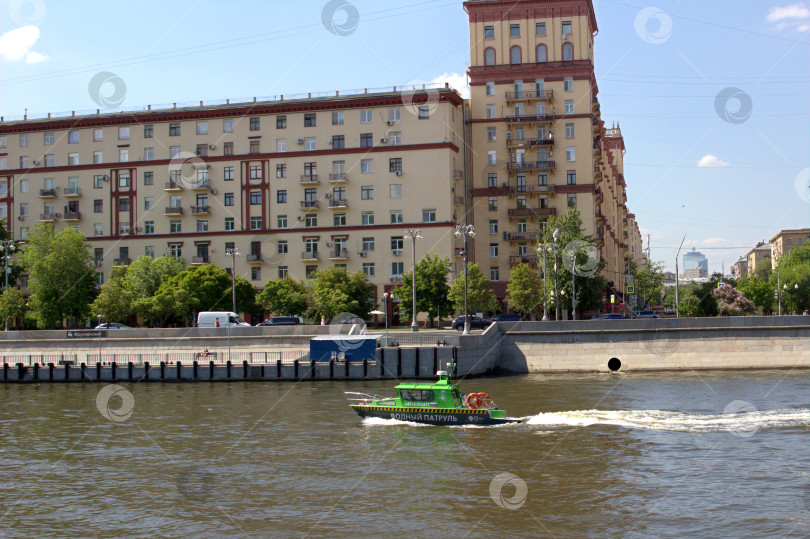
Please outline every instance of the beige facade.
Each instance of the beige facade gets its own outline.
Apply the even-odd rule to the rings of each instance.
[[[747,274],[751,275],[754,273],[758,265],[764,262],[769,262],[771,255],[771,249],[770,245],[759,242],[752,250],[748,252],[746,256],[747,268]]]
[[[455,221],[463,217],[462,97],[448,87],[412,92],[397,91],[279,101],[0,123],[0,215],[7,217],[14,239],[25,239],[28,228],[45,221],[60,229],[71,225],[84,233],[93,244],[100,281],[117,265],[126,265],[139,256],[181,255],[186,263],[232,267],[225,250],[237,247],[236,271],[260,287],[268,280],[287,275],[300,280],[315,270],[337,265],[351,272],[365,271],[379,294],[391,288],[412,265],[411,246],[405,230],[420,228],[424,237],[416,241],[417,258],[429,251],[456,260]]]
[[[564,214],[571,206],[580,209],[585,233],[595,237],[600,256],[606,265],[603,275],[620,294],[626,277],[625,253],[641,256],[640,236],[634,218],[629,217],[623,169],[624,143],[619,126],[605,127],[601,117],[594,72],[593,37],[597,31],[591,0],[539,1],[517,2],[478,1],[465,3],[470,25],[471,139],[473,154],[469,182],[472,188],[472,210],[476,227],[475,260],[489,277],[493,288],[503,299],[511,267],[521,263],[538,264],[536,246],[540,231],[549,217]]]
[[[801,245],[810,240],[810,227],[805,229],[783,230],[778,233],[770,240],[771,254],[771,260],[772,268],[776,269],[778,263],[781,256],[786,253],[792,248]]]
[[[748,262],[747,257],[743,257],[734,264],[732,266],[730,270],[732,279],[739,279],[747,275],[748,275]]]

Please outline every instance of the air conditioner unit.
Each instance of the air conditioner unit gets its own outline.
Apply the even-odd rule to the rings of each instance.
[[[400,170],[396,170],[398,171],[395,171],[395,174],[396,176],[400,176],[404,173]]]
[[[53,215],[57,218],[60,218],[61,217],[61,213],[56,213]]]
[[[24,217],[26,216],[20,215],[16,218],[20,221],[24,220]]]
[[[135,227],[135,229],[133,229],[137,232],[139,232],[143,229],[140,227]]]
[[[328,247],[332,247],[332,242],[326,242],[326,246]]]
[[[209,144],[208,148],[212,150],[216,148],[215,144]]]
[[[327,193],[324,195],[327,199],[331,198],[331,194],[329,193]]]
[[[210,191],[212,195],[216,195],[217,194],[217,190],[215,189],[211,189]]]
[[[400,256],[402,252],[402,250],[398,249],[396,249],[392,251],[392,254],[395,256]]]
[[[304,221],[305,217],[303,216],[298,216],[298,220],[300,221]]]
[[[35,165],[39,165],[39,161],[37,160],[33,160],[33,164]]]
[[[302,138],[298,138],[297,140],[297,144],[304,144],[304,139]]]
[[[390,120],[386,122],[388,126],[390,126],[394,125],[395,122]]]
[[[102,181],[108,181],[109,179],[110,178],[106,175],[105,175],[103,176],[102,177]]]
[[[358,254],[360,257],[365,257],[366,255],[366,251],[362,251],[358,252]]]
[[[548,157],[552,157],[553,155],[553,153],[549,151],[547,154]]]
[[[384,137],[380,139],[380,143],[385,144],[386,144],[388,143],[388,139]]]

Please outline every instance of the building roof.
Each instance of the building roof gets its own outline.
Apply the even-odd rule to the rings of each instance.
[[[774,236],[770,240],[771,243],[775,242],[780,236],[787,235],[795,235],[802,234],[810,236],[810,228],[803,228],[801,229],[789,229],[780,231]]]

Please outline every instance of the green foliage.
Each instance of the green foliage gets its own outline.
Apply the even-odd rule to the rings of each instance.
[[[131,263],[126,272],[125,283],[126,288],[134,295],[134,299],[138,300],[151,297],[158,291],[163,280],[173,277],[183,271],[182,261],[177,258],[166,256],[155,258],[143,255]]]
[[[627,255],[627,261],[630,275],[632,275],[635,292],[639,297],[638,309],[648,308],[660,302],[663,294],[664,270],[663,263],[647,261],[639,267],[631,255]]]
[[[678,308],[678,316],[682,318],[697,317],[705,316],[701,308],[700,299],[695,295],[688,295],[681,299]]]
[[[746,276],[741,278],[737,285],[737,289],[747,298],[753,302],[755,306],[762,308],[764,313],[769,313],[773,311],[775,302],[774,293],[774,288],[767,281],[763,281],[754,276]]]
[[[368,314],[373,308],[373,288],[364,273],[360,272],[349,274],[342,268],[330,268],[325,270],[316,272],[314,278],[307,283],[307,290],[308,316],[316,319],[325,318],[328,322],[337,315],[343,312],[351,313],[361,318],[368,319]]]
[[[769,259],[767,259],[758,264],[753,272],[753,276],[757,278],[762,281],[766,282],[770,280],[771,276],[775,274]]]
[[[0,322],[4,327],[6,323],[11,323],[15,320],[24,317],[26,310],[26,302],[21,291],[15,288],[7,288],[0,296]]]
[[[781,271],[773,271],[770,276],[769,283],[772,292],[781,286],[782,314],[789,313],[802,313],[810,307],[810,244],[805,244],[793,248],[779,259],[778,263],[781,263]]]
[[[448,298],[450,287],[447,282],[447,277],[450,272],[450,262],[448,258],[440,258],[436,255],[427,254],[417,262],[416,271],[417,312],[427,312],[430,328],[434,326],[434,317],[439,312],[449,314],[452,308],[452,304]],[[394,292],[400,303],[400,312],[410,314],[412,310],[412,286],[413,272],[407,272],[402,275],[402,283]]]
[[[678,296],[682,299],[690,295],[698,295],[699,286],[696,283],[688,282],[686,283],[682,283],[678,285]],[[671,286],[666,289],[663,304],[668,307],[674,308],[676,304],[676,286]]]
[[[38,327],[54,327],[61,324],[63,318],[68,317],[74,320],[86,320],[89,313],[89,306],[96,294],[96,280],[95,273],[91,265],[91,247],[82,233],[70,227],[56,233],[51,225],[40,222],[29,234],[28,243],[20,256],[21,261],[29,277],[28,287],[31,292],[32,309],[36,312]]]
[[[507,286],[507,302],[511,309],[517,312],[534,318],[539,317],[543,309],[543,281],[540,276],[539,272],[534,269],[528,264],[521,264],[512,268],[510,275],[510,281]]]
[[[101,314],[103,321],[120,322],[127,322],[132,312],[132,302],[134,295],[127,287],[126,276],[128,272],[126,267],[121,268],[114,268],[109,279],[101,288],[100,292],[91,305],[90,309],[92,317]]]
[[[263,290],[259,295],[257,299],[259,304],[264,310],[276,315],[300,315],[305,312],[307,308],[306,297],[306,288],[303,284],[289,277],[267,281]]]
[[[9,269],[7,282],[10,287],[16,287],[19,279],[24,270],[21,265],[17,263],[15,254],[19,254],[24,247],[21,245],[15,245],[7,260],[0,249],[0,271],[4,271],[6,262],[8,262]],[[10,240],[11,236],[7,228],[6,218],[0,219],[0,240]],[[0,274],[0,285],[5,286],[6,280],[5,276]]]
[[[448,298],[451,302],[456,312],[464,314],[464,282],[468,279],[468,308],[470,313],[481,312],[494,312],[499,308],[497,297],[493,291],[489,288],[488,280],[485,275],[481,272],[477,264],[471,263],[467,267],[468,276],[462,275],[454,281],[449,291]]]
[[[755,307],[754,303],[745,297],[741,292],[730,285],[726,285],[711,292],[717,303],[720,316],[742,316],[750,314],[755,311]]]

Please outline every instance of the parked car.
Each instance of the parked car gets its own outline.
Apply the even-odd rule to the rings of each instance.
[[[594,319],[599,320],[606,320],[625,319],[625,318],[622,314],[618,313],[608,313]]]
[[[95,329],[131,329],[131,327],[123,324],[117,323],[113,323],[109,322],[111,323],[103,323],[98,325]]]
[[[657,318],[660,316],[653,310],[642,310],[635,313],[634,313],[633,317],[636,318]]]
[[[506,322],[519,321],[523,318],[518,314],[512,313],[503,313],[495,315],[488,320],[491,322]]]
[[[197,319],[197,327],[222,327],[245,326],[250,327],[250,324],[244,322],[235,312],[221,311],[207,311],[205,312],[199,312]]]
[[[471,315],[469,321],[470,325],[470,329],[486,329],[491,324],[490,320],[486,320],[479,317],[475,315]],[[452,329],[462,331],[464,328],[465,320],[465,316],[461,315],[454,319],[451,325]]]
[[[295,316],[274,316],[276,317],[271,317],[257,324],[257,326],[268,326],[291,325],[300,325],[300,319]]]

